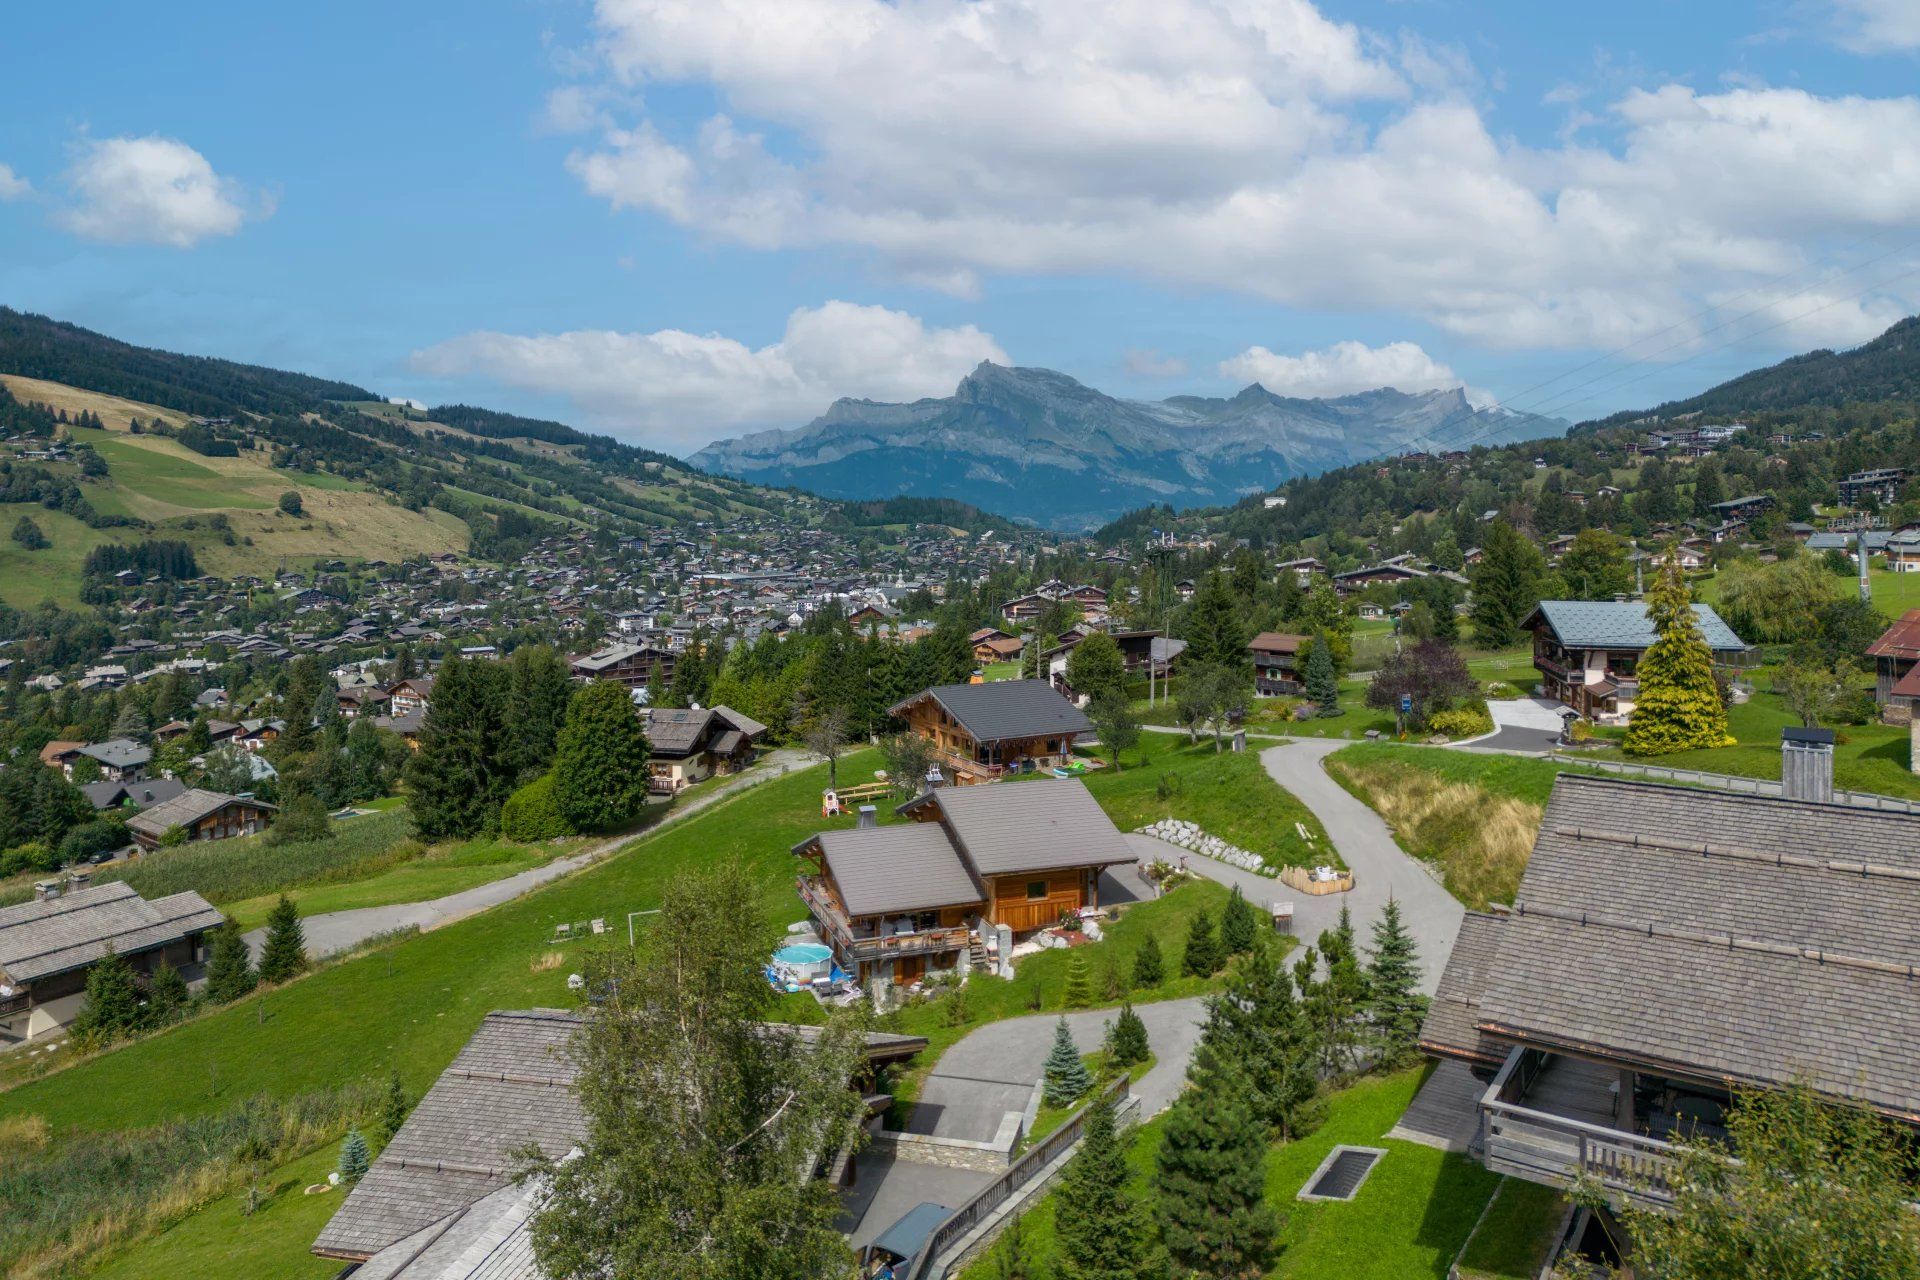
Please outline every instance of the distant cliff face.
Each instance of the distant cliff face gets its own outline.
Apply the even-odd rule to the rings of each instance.
[[[1561,434],[1566,426],[1557,420],[1474,410],[1460,389],[1409,394],[1387,388],[1328,400],[1280,398],[1256,384],[1228,399],[1182,396],[1154,403],[1116,399],[1055,371],[982,364],[948,397],[898,405],[843,399],[804,427],[766,431],[712,444],[690,459],[704,469],[774,485],[793,485],[831,497],[869,498],[899,495],[956,498],[995,513],[1066,531],[1092,528],[1127,510],[1162,501],[1182,506],[1226,503],[1293,478],[1411,449],[1444,448],[1464,437],[1490,444]]]

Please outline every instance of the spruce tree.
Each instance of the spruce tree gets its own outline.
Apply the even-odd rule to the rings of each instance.
[[[348,1133],[341,1149],[337,1169],[342,1182],[356,1182],[370,1170],[371,1156],[365,1137],[356,1129]]]
[[[1151,1054],[1144,1022],[1128,1002],[1123,1004],[1118,1014],[1108,1025],[1105,1045],[1109,1063],[1120,1070],[1124,1070],[1147,1060]]]
[[[1261,1118],[1276,1137],[1286,1141],[1297,1134],[1318,1090],[1321,1061],[1315,1030],[1277,945],[1269,935],[1260,937],[1247,961],[1233,973],[1223,994],[1208,1001],[1208,1016],[1192,1073],[1201,1087],[1226,1061],[1245,1074]]]
[[[384,1143],[390,1142],[404,1123],[410,1111],[410,1106],[404,1086],[398,1075],[391,1073],[382,1100],[378,1126]]]
[[[1234,885],[1222,913],[1219,933],[1220,945],[1228,957],[1245,954],[1253,948],[1257,934],[1257,919],[1238,885]]]
[[[1076,948],[1070,954],[1064,993],[1064,1002],[1068,1008],[1085,1008],[1093,1002],[1093,989],[1091,973],[1083,948]]]
[[[1657,638],[1638,662],[1639,691],[1622,746],[1629,755],[1652,755],[1721,746],[1727,741],[1727,718],[1714,675],[1712,652],[1702,634],[1674,549],[1670,548],[1665,562],[1646,598],[1646,608]]]
[[[1151,1274],[1152,1251],[1141,1225],[1139,1208],[1128,1188],[1131,1173],[1127,1158],[1130,1136],[1119,1131],[1112,1104],[1105,1100],[1095,1103],[1088,1113],[1080,1146],[1061,1175],[1061,1185],[1055,1194],[1057,1243],[1052,1274],[1059,1280],[1146,1280]]]
[[[408,761],[409,809],[417,835],[426,840],[463,839],[491,829],[515,778],[504,757],[504,693],[499,664],[473,659],[452,658],[440,668],[419,737],[419,748]]]
[[[177,1018],[190,1002],[190,994],[185,980],[176,968],[163,957],[152,973],[150,984],[148,1005],[150,1021],[156,1024],[166,1024]]]
[[[229,919],[215,929],[207,971],[206,995],[215,1003],[226,1003],[240,998],[253,990],[257,982],[247,945],[236,924]]]
[[[1390,897],[1380,917],[1373,923],[1373,944],[1367,972],[1367,1006],[1381,1066],[1398,1066],[1412,1061],[1417,1054],[1419,1032],[1428,1001],[1418,990],[1420,972],[1416,943],[1405,925],[1397,900]]]
[[[1165,967],[1163,955],[1156,936],[1149,933],[1142,941],[1134,956],[1131,975],[1131,986],[1138,990],[1150,990],[1159,986],[1165,979]]]
[[[1338,683],[1330,644],[1324,635],[1315,635],[1310,645],[1303,675],[1305,697],[1315,704],[1321,717],[1330,717],[1340,715],[1338,701]]]
[[[1188,976],[1207,978],[1218,970],[1222,961],[1211,915],[1203,909],[1191,918],[1188,937],[1183,955],[1183,972]]]
[[[1229,670],[1250,684],[1252,676],[1252,657],[1248,645],[1250,635],[1227,577],[1215,571],[1204,577],[1187,607],[1184,632],[1188,646],[1181,659],[1189,667],[1216,667]]]
[[[1544,556],[1506,521],[1498,519],[1489,528],[1482,557],[1472,576],[1472,615],[1477,643],[1483,648],[1504,648],[1514,643],[1520,638],[1519,624],[1539,600],[1540,583],[1545,573]]]
[[[504,764],[514,772],[516,781],[523,784],[547,769],[552,762],[560,729],[565,721],[573,689],[568,666],[557,650],[548,645],[531,645],[515,650],[508,664],[505,723],[507,739],[503,751]]]
[[[309,966],[304,947],[304,932],[296,909],[290,898],[283,893],[268,915],[267,932],[258,967],[259,980],[269,983],[283,982],[304,971]]]
[[[648,795],[648,746],[642,721],[624,688],[609,681],[592,681],[574,694],[556,742],[553,771],[555,798],[562,814],[578,831],[612,830],[632,822],[643,811]]]
[[[1068,1106],[1091,1089],[1093,1081],[1076,1047],[1066,1020],[1062,1018],[1057,1022],[1054,1042],[1044,1065],[1044,1081],[1043,1098],[1048,1106]]]
[[[1231,1280],[1261,1275],[1282,1221],[1264,1197],[1267,1133],[1245,1075],[1228,1059],[1209,1073],[1205,1087],[1186,1090],[1167,1113],[1153,1178],[1166,1250],[1173,1262],[1187,1274]]]
[[[1309,949],[1295,966],[1294,975],[1320,1053],[1320,1075],[1330,1078],[1345,1076],[1357,1063],[1358,1017],[1365,1007],[1367,990],[1366,977],[1357,953],[1349,911],[1343,907],[1339,925],[1333,930],[1323,931],[1318,941],[1319,958],[1324,962],[1325,975],[1316,974],[1317,965],[1314,951]]]
[[[83,1004],[70,1029],[75,1038],[84,1042],[106,1043],[134,1033],[143,1025],[144,1016],[132,969],[125,959],[109,948],[88,973]]]

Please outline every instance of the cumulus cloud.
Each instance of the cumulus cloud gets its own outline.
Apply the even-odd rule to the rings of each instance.
[[[493,332],[472,332],[413,354],[415,371],[438,377],[478,375],[521,389],[565,396],[596,422],[611,428],[628,427],[665,447],[694,448],[743,428],[789,424],[817,415],[835,398],[847,396],[900,401],[948,393],[979,361],[1009,362],[998,342],[975,327],[929,328],[919,318],[896,310],[837,301],[792,312],[780,341],[755,349],[731,337],[669,329],[646,333],[598,330],[522,336]]]
[[[1165,379],[1183,376],[1188,370],[1188,364],[1184,359],[1164,355],[1152,349],[1132,348],[1124,354],[1124,367],[1128,373],[1137,377],[1155,379]]]
[[[1462,381],[1447,365],[1435,360],[1416,343],[1401,341],[1375,348],[1357,341],[1343,341],[1321,350],[1294,355],[1279,354],[1263,346],[1254,346],[1219,363],[1220,375],[1236,382],[1256,382],[1275,394],[1302,397],[1332,397],[1385,387],[1411,392],[1462,386]]]
[[[1845,47],[1859,53],[1882,53],[1920,49],[1920,0],[1834,0],[1839,42]]]
[[[74,202],[59,214],[59,222],[76,235],[111,243],[149,243],[186,249],[209,237],[233,235],[250,216],[264,216],[272,210],[231,180],[219,176],[201,153],[179,140],[152,136],[89,140],[66,177]]]
[[[1383,37],[1326,17],[1308,0],[759,0],[597,0],[598,83],[629,93],[656,83],[699,87],[722,106],[690,131],[639,113],[599,129],[568,161],[585,190],[620,208],[646,211],[717,240],[763,248],[858,246],[903,278],[970,295],[994,275],[1124,272],[1182,285],[1235,289],[1304,308],[1400,311],[1488,344],[1530,347],[1629,343],[1692,315],[1706,298],[1821,266],[1867,238],[1920,220],[1920,98],[1829,97],[1752,85],[1711,93],[1671,84],[1582,108],[1592,119],[1556,146],[1531,147],[1495,132],[1471,99],[1474,75],[1457,51]],[[1847,0],[1892,12],[1893,0]]]
[[[8,165],[0,164],[0,202],[10,201],[22,198],[32,192],[32,184],[26,179],[18,175]]]

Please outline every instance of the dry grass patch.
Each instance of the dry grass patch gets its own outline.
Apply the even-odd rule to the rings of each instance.
[[[15,398],[23,402],[40,402],[65,411],[72,417],[85,410],[97,414],[111,431],[127,432],[130,417],[137,416],[145,423],[157,417],[175,426],[184,425],[191,417],[183,412],[53,382],[17,375],[0,375],[0,379]]]
[[[1497,795],[1474,783],[1449,779],[1413,765],[1389,761],[1349,762],[1333,758],[1327,764],[1333,775],[1379,813],[1407,851],[1439,866],[1448,891],[1472,909],[1483,910],[1491,903],[1512,903],[1542,819],[1543,807],[1517,798]]]

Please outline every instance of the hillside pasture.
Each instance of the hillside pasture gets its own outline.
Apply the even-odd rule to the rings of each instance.
[[[88,551],[101,543],[123,540],[127,530],[96,530],[67,514],[47,510],[37,504],[0,503],[0,602],[22,609],[50,601],[68,608],[79,607],[83,564]],[[29,516],[48,538],[49,547],[30,552],[12,539],[10,533],[22,516]]]

